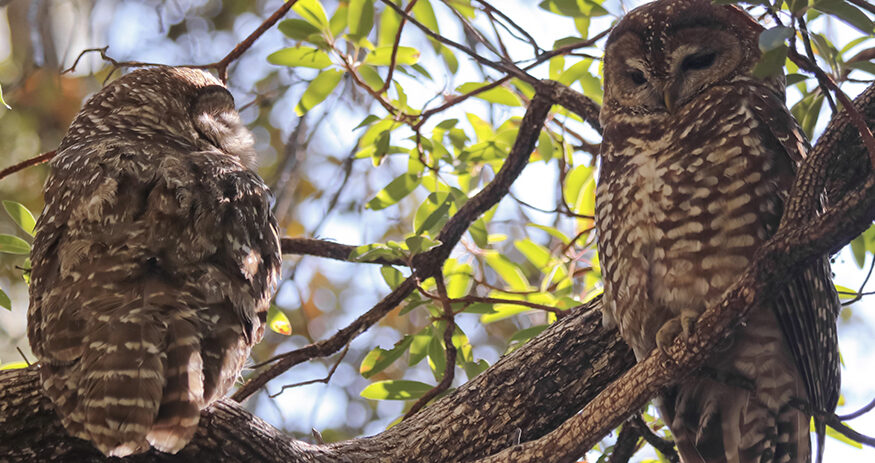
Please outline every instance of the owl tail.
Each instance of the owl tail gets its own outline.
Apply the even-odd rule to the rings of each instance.
[[[712,374],[699,373],[671,389],[660,399],[660,407],[664,420],[669,425],[674,437],[683,463],[801,463],[810,461],[809,420],[805,414],[790,405],[789,398],[799,391],[804,391],[804,386],[796,383],[796,379],[784,372],[769,376],[769,372],[761,372],[755,383],[739,384],[745,382],[724,378],[714,379]]]
[[[166,381],[157,416],[146,437],[149,443],[158,450],[169,453],[177,453],[193,438],[198,426],[201,409],[204,405],[204,383],[203,362],[201,354],[201,339],[202,335],[194,324],[180,314],[179,318],[169,325],[166,349],[167,356]]]
[[[67,418],[79,425],[79,430],[75,434],[92,442],[100,451],[109,456],[124,456],[149,450],[146,435],[151,428],[160,405],[165,379],[164,375],[166,360],[163,353],[163,325],[142,309],[133,309],[118,318],[101,323],[86,335],[87,347],[78,365],[81,372],[81,382],[76,410]]]

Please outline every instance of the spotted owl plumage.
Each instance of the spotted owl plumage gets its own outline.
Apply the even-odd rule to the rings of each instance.
[[[207,73],[195,69],[156,67],[132,72],[103,88],[86,103],[61,143],[45,187],[45,208],[37,223],[33,249],[28,332],[30,346],[39,359],[42,386],[70,435],[89,440],[105,455],[123,456],[148,450],[150,445],[161,451],[175,453],[190,441],[196,431],[201,410],[231,389],[253,345],[262,339],[269,302],[279,273],[280,257],[276,222],[271,213],[269,189],[253,171],[254,152],[252,136],[239,119],[231,95],[220,82]]]
[[[758,79],[751,74],[759,58],[758,37],[762,27],[737,7],[712,5],[709,0],[659,0],[632,11],[617,24],[607,42],[605,56],[605,99],[600,117],[604,132],[596,207],[599,253],[604,275],[604,319],[607,326],[615,325],[640,360],[655,348],[667,346],[678,335],[689,334],[697,318],[709,305],[713,305],[748,266],[758,248],[776,232],[797,165],[806,156],[807,141],[785,106],[783,76]],[[839,365],[835,322],[840,306],[831,278],[827,255],[797,273],[768,306],[754,307],[745,321],[703,367],[663,393],[657,400],[663,419],[673,432],[683,462],[802,462],[810,460],[809,417],[792,404],[795,398],[820,411],[833,411],[839,395]]]

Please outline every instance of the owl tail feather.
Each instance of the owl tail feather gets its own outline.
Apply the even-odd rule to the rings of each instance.
[[[168,326],[166,383],[157,416],[153,425],[146,437],[151,445],[162,452],[176,453],[189,443],[197,430],[201,409],[204,405],[204,386],[203,363],[201,352],[201,335],[193,323],[181,317]]]
[[[674,436],[683,463],[808,463],[810,456],[807,417],[788,404],[779,404],[762,395],[762,391],[753,391],[720,383],[708,378],[694,377],[671,389],[660,401],[660,409]]]
[[[75,434],[92,442],[100,451],[109,456],[124,456],[149,450],[145,437],[154,420],[160,404],[164,381],[165,357],[161,350],[163,326],[143,309],[134,309],[124,315],[108,322],[89,332],[86,338],[87,349],[77,366],[82,373],[76,409],[67,418],[78,426],[68,426],[68,430],[76,429]]]

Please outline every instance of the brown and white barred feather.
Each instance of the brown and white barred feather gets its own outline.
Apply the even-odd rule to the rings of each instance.
[[[106,87],[88,101],[63,140],[45,188],[46,207],[38,221],[32,256],[31,302],[28,315],[28,339],[40,360],[42,385],[69,434],[91,441],[105,455],[124,456],[154,448],[175,454],[190,441],[196,431],[201,410],[230,390],[253,344],[262,339],[267,309],[279,272],[280,259],[276,223],[270,211],[270,191],[251,169],[253,157],[251,134],[241,125],[230,94],[216,79],[199,70],[160,67],[132,72]]]
[[[750,74],[760,55],[756,41],[762,28],[736,7],[712,5],[709,0],[660,0],[632,11],[612,30],[605,52],[605,101],[600,119],[604,128],[596,209],[600,257],[605,279],[605,324],[614,326],[642,360],[685,320],[696,317],[717,301],[748,265],[759,247],[776,231],[797,165],[806,155],[807,143],[783,103],[783,79],[758,80]],[[766,306],[754,308],[746,321],[702,368],[672,387],[656,400],[662,415],[673,434],[684,463],[751,462],[804,462],[810,460],[809,417],[797,408],[795,401],[807,402],[817,411],[833,411],[838,397],[839,377],[835,321],[839,306],[825,257],[804,269]]]

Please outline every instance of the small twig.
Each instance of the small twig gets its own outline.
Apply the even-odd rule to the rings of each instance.
[[[854,412],[844,415],[840,415],[836,417],[841,421],[851,420],[859,417],[867,413],[872,410],[875,406],[875,398],[873,400],[858,410]]]
[[[855,293],[853,298],[849,300],[842,303],[842,306],[847,306],[852,304],[862,299],[862,297],[869,294],[869,293],[864,292],[864,289],[872,275],[875,268],[875,259],[873,259],[866,276],[860,286],[858,291]],[[840,294],[846,294],[845,292],[839,291]]]
[[[831,414],[825,417],[825,423],[836,431],[848,438],[854,441],[871,447],[875,447],[875,438],[862,434],[846,425],[834,414]]]
[[[6,168],[0,171],[0,180],[8,176],[26,168],[44,163],[52,158],[56,155],[56,151],[52,150],[35,157],[26,160]]]
[[[21,349],[20,347],[16,346],[16,349],[19,354],[29,368],[32,364],[24,353]]]
[[[652,429],[647,425],[640,414],[635,414],[626,424],[637,428],[641,437],[659,452],[671,463],[679,463],[680,459],[674,444],[672,441],[666,440],[654,433]]]
[[[803,16],[798,17],[798,23],[801,30],[801,35],[805,51],[807,56],[812,63],[816,63],[816,60],[809,36],[809,32]],[[827,100],[832,112],[836,111],[836,105],[831,95],[827,83],[818,78],[818,84],[821,88],[821,90]]]
[[[308,255],[356,263],[366,263],[386,265],[407,265],[407,262],[401,259],[391,259],[379,258],[364,260],[354,260],[350,258],[351,253],[356,249],[356,246],[342,244],[331,241],[309,238],[297,238],[285,237],[281,239],[282,254]]]
[[[455,363],[457,354],[456,349],[452,341],[453,334],[455,330],[455,323],[454,314],[446,288],[442,273],[438,272],[434,277],[439,295],[443,306],[444,312],[442,319],[446,322],[446,327],[444,331],[443,336],[446,357],[445,358],[445,370],[442,378],[438,385],[428,391],[415,402],[404,416],[403,419],[407,419],[412,416],[425,406],[428,402],[441,393],[447,390],[452,383],[455,372]]]
[[[227,71],[228,66],[250,48],[255,41],[259,38],[278,21],[296,4],[298,0],[288,0],[282,4],[273,14],[260,24],[258,28],[254,31],[242,41],[230,52],[218,62],[204,66],[216,70],[221,81],[226,84],[228,78]]]
[[[615,443],[613,447],[613,451],[607,459],[607,463],[628,463],[631,458],[638,449],[639,436],[639,431],[635,426],[631,426],[628,420],[622,427]]]
[[[269,398],[274,398],[282,394],[287,389],[293,388],[305,385],[317,383],[322,383],[327,384],[330,380],[349,350],[350,345],[348,342],[340,355],[324,378],[309,380],[282,386],[280,390],[273,394],[269,394]],[[256,368],[261,365],[257,365],[252,368]]]
[[[379,95],[387,91],[391,83],[396,65],[397,54],[403,29],[407,20],[407,16],[417,2],[419,0],[411,0],[409,4],[404,8],[405,15],[402,15],[400,20],[398,30],[393,45],[387,76],[383,85],[380,89],[376,91]]]

